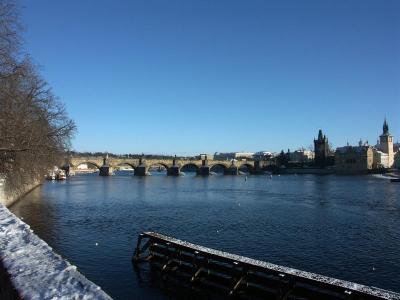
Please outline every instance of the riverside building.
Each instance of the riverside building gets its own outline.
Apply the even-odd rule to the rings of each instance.
[[[379,140],[378,150],[379,150],[388,155],[388,166],[386,167],[390,168],[393,167],[394,161],[394,150],[393,137],[389,132],[389,127],[385,117],[383,128],[383,133],[380,135]]]
[[[296,162],[300,163],[305,164],[311,163],[313,161],[315,157],[314,152],[310,150],[306,150],[302,148],[303,149],[300,149],[290,153],[290,161],[292,162]]]
[[[379,169],[389,169],[398,166],[397,160],[395,165],[395,154],[396,156],[396,161],[399,156],[399,152],[395,153],[395,150],[393,142],[393,137],[389,132],[389,127],[385,118],[383,126],[383,133],[380,135],[378,143],[373,147],[367,144],[369,142],[363,143],[360,139],[359,146],[346,146],[337,148],[335,154],[335,164],[337,173],[366,173],[375,170],[374,172],[379,171]]]
[[[374,155],[372,147],[368,145],[364,145],[354,146],[346,145],[348,146],[336,148],[335,157],[336,172],[340,174],[346,173],[351,174],[366,173],[373,168],[373,161]]]

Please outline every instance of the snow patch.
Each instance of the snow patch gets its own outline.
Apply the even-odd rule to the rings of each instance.
[[[59,255],[53,252],[51,247],[37,236],[33,232],[28,225],[19,219],[4,206],[0,204],[0,262],[8,273],[11,283],[19,295],[24,299],[104,299],[111,300],[111,298],[97,285],[90,281],[77,271],[77,268],[64,259]]]

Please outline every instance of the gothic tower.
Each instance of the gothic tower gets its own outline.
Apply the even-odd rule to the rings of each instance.
[[[393,140],[393,136],[390,135],[389,131],[389,127],[385,118],[383,126],[383,132],[381,136],[380,134],[380,150],[383,152],[388,154],[389,163],[389,167],[392,167],[394,162],[394,157]]]
[[[329,154],[329,149],[328,140],[325,135],[322,134],[322,130],[320,128],[318,135],[318,139],[314,139],[314,143],[315,161],[316,166],[321,167],[326,167],[328,163],[327,159]]]

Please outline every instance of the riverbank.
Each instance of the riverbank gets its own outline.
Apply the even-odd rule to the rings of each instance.
[[[75,266],[72,265],[57,254],[53,252],[51,247],[32,232],[29,226],[13,214],[7,209],[30,192],[41,185],[43,183],[38,178],[27,184],[22,185],[18,188],[8,192],[6,186],[6,182],[3,178],[0,183],[0,299],[81,299],[85,298],[92,299],[111,299],[101,288],[90,281],[77,271]]]
[[[335,169],[331,168],[283,168],[281,169],[280,170],[280,174],[285,175],[292,175],[296,174],[301,175],[327,175],[336,174]]]
[[[7,208],[0,204],[0,255],[1,259],[0,264],[0,299],[100,299],[111,300],[111,298],[98,286],[84,277],[75,267],[65,260],[59,255],[53,252],[50,246],[33,233],[29,226],[14,215]]]

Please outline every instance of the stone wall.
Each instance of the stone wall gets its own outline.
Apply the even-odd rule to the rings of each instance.
[[[38,178],[29,183],[12,190],[8,190],[6,184],[7,186],[7,181],[3,179],[0,179],[0,204],[7,206],[5,207],[9,207],[26,194],[41,184],[41,182]]]

